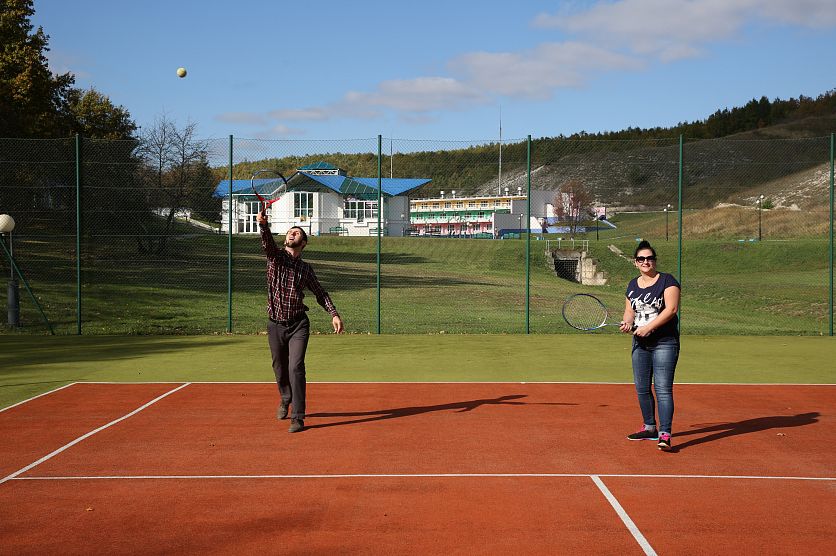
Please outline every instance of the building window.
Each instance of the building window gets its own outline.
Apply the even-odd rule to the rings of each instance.
[[[243,220],[243,233],[253,233],[259,231],[257,217],[261,209],[261,203],[256,201],[256,202],[245,202],[246,210],[246,215]]]
[[[310,192],[294,192],[294,217],[298,218],[303,217],[309,218],[313,216],[313,202],[314,194]]]
[[[343,217],[347,219],[353,219],[360,221],[377,218],[377,210],[378,204],[376,200],[372,201],[357,200],[351,199],[346,199],[344,203]]]

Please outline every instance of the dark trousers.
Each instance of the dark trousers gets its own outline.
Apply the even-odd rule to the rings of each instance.
[[[303,315],[300,319],[287,325],[272,321],[268,321],[268,341],[272,355],[272,365],[276,379],[282,403],[291,405],[291,419],[304,419],[306,403],[306,381],[305,356],[309,338],[310,326],[308,318]]]

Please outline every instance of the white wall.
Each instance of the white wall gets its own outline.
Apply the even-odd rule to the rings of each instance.
[[[342,227],[348,230],[347,235],[367,237],[377,228],[377,218],[362,221],[342,218],[343,210],[343,196],[330,192],[314,192],[313,218],[294,218],[293,193],[290,192],[268,208],[268,217],[273,233],[283,233],[292,226],[302,227],[311,235],[327,234],[331,228]],[[385,212],[382,224],[390,236],[402,236],[409,225],[409,199],[405,196],[389,197],[384,204]],[[246,218],[246,203],[238,203],[235,196],[237,211],[234,216],[233,233],[245,233],[243,223]],[[221,233],[228,233],[228,225],[229,215],[227,211],[228,201],[224,200],[222,204],[222,214]],[[257,229],[251,232],[257,234]]]

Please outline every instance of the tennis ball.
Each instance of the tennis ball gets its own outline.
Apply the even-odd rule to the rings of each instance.
[[[0,214],[0,233],[10,232],[14,229],[15,225],[15,221],[10,215],[6,214]]]
[[[187,71],[184,67],[180,67],[181,68],[178,68],[176,74],[177,72],[178,77],[183,78],[187,75]]]

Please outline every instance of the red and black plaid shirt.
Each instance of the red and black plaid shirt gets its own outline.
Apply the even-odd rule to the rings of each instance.
[[[336,308],[329,295],[322,287],[310,265],[300,258],[295,258],[283,248],[278,247],[268,227],[261,225],[262,247],[267,256],[268,316],[273,321],[286,321],[293,320],[309,308],[303,304],[304,295],[303,290],[306,286],[315,296],[319,304],[332,316],[338,316]]]

